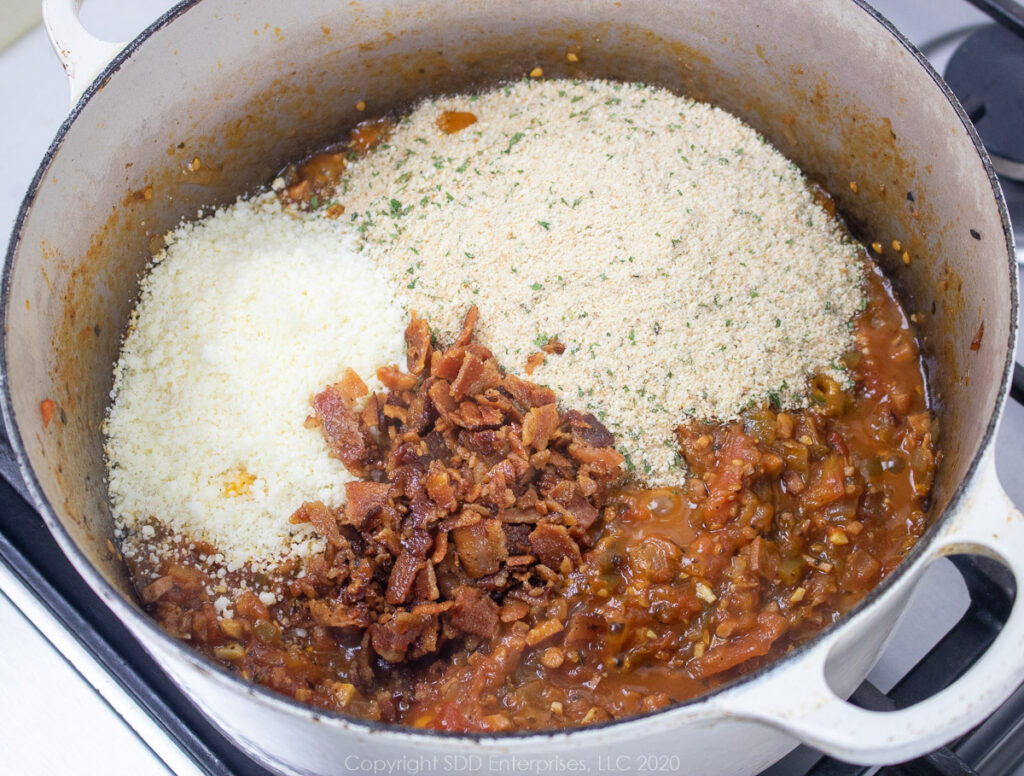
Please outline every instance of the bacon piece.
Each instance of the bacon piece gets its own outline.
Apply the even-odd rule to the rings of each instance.
[[[450,388],[450,384],[443,380],[437,380],[430,385],[428,389],[428,395],[439,414],[450,423],[456,424],[455,417],[460,407],[452,396]]]
[[[522,555],[510,556],[506,562],[506,566],[510,568],[521,566],[528,566],[532,564],[536,561],[536,557],[528,554]]]
[[[547,523],[541,523],[529,534],[529,540],[531,547],[542,563],[555,570],[560,569],[562,558],[568,558],[574,567],[579,565],[582,559],[580,550],[576,542],[572,539],[564,526]]]
[[[480,430],[490,428],[497,428],[501,426],[504,420],[504,416],[499,410],[485,406],[481,407],[474,402],[464,401],[458,407],[457,411],[449,414],[449,419],[454,423],[464,428],[472,430]]]
[[[463,348],[454,348],[441,352],[435,352],[431,364],[431,375],[450,382],[456,379],[461,368],[464,359],[466,355]]]
[[[410,505],[409,514],[411,522],[420,535],[425,535],[426,531],[431,529],[445,517],[446,511],[437,506],[425,493],[420,492],[415,494]],[[431,542],[427,541],[426,547],[429,548]]]
[[[578,462],[590,466],[591,470],[599,473],[605,477],[612,477],[618,474],[624,459],[622,455],[610,447],[594,447],[584,444],[571,443],[568,449],[569,455]]]
[[[479,317],[479,311],[475,305],[470,307],[464,319],[462,330],[452,346],[457,348],[466,346],[472,341],[473,333]]]
[[[405,333],[407,356],[407,370],[414,375],[422,374],[431,357],[431,335],[428,323],[424,319],[418,318],[414,312]]]
[[[437,603],[435,602],[418,604],[411,610],[414,615],[436,615],[441,614],[451,609],[454,604],[453,600]]]
[[[409,598],[415,579],[422,567],[422,561],[404,549],[399,555],[391,571],[386,592],[386,599],[389,604],[395,605],[405,603]]]
[[[432,564],[428,563],[419,571],[414,582],[412,591],[413,599],[421,601],[436,601],[440,596],[436,578],[436,573]]]
[[[381,425],[381,415],[386,399],[386,395],[382,393],[375,393],[368,398],[360,414],[360,422],[366,427],[372,427]]]
[[[486,429],[481,431],[464,431],[460,433],[459,438],[460,442],[472,451],[485,456],[499,456],[503,457],[509,453],[508,448],[507,435],[500,430]]]
[[[502,376],[495,361],[491,358],[485,361],[473,354],[467,354],[463,361],[456,377],[451,384],[452,395],[457,399],[461,399],[467,396],[484,392],[501,384]]]
[[[346,368],[338,385],[342,395],[351,407],[360,398],[368,394],[368,389],[365,383],[358,374],[350,368]]]
[[[574,440],[579,444],[584,444],[594,447],[611,447],[614,443],[614,437],[608,430],[592,413],[581,413],[575,410],[568,410],[564,416]]]
[[[483,406],[493,408],[501,412],[505,415],[508,422],[521,424],[523,417],[521,410],[509,396],[499,388],[494,388],[473,397],[475,401]]]
[[[554,403],[556,398],[553,390],[521,379],[513,375],[506,375],[503,386],[518,403],[525,408],[536,407]]]
[[[436,409],[426,396],[417,393],[410,402],[406,413],[405,424],[411,430],[420,435],[425,434],[438,416]]]
[[[551,337],[542,348],[543,351],[548,354],[559,355],[563,354],[567,347],[556,338],[558,337]]]
[[[347,543],[340,534],[335,514],[321,501],[304,502],[289,519],[292,524],[310,523],[318,534],[326,538],[330,544],[336,547],[344,547]]]
[[[336,384],[328,386],[313,398],[313,407],[316,417],[320,421],[322,432],[332,451],[343,463],[351,473],[357,476],[364,476],[369,466],[376,458],[376,451],[373,441],[346,399],[341,387]]]
[[[394,663],[403,661],[409,648],[421,635],[426,628],[437,619],[427,615],[417,615],[403,611],[398,611],[386,622],[372,624],[369,629],[370,641],[373,648],[384,660]]]
[[[483,593],[479,588],[463,585],[456,589],[454,605],[448,615],[448,621],[459,630],[483,637],[489,637],[494,634],[498,624],[499,612],[499,607],[491,598]]]
[[[533,447],[537,450],[545,450],[551,437],[558,430],[559,420],[556,404],[552,403],[538,407],[531,408],[524,418],[522,428],[522,441],[524,445]]]
[[[431,462],[424,484],[428,495],[441,508],[450,512],[455,510],[458,506],[454,487],[447,469],[437,460]]]
[[[536,523],[541,520],[541,515],[534,510],[528,510],[517,508],[510,508],[499,511],[497,518],[504,523],[517,524],[523,523],[530,524]]]
[[[570,480],[561,480],[549,491],[548,495],[567,510],[576,520],[577,524],[584,529],[588,529],[596,520],[599,516],[599,512],[581,492],[575,482]]]
[[[510,484],[516,482],[516,471],[510,459],[505,458],[488,471],[482,494],[483,498],[499,509],[504,509],[514,506],[516,499]]]
[[[480,513],[467,508],[462,510],[459,514],[445,519],[440,523],[440,528],[445,531],[451,531],[480,523],[483,518]]]
[[[414,375],[401,372],[396,364],[379,367],[376,372],[376,376],[385,388],[392,391],[409,391],[415,388],[418,382],[418,378]]]
[[[399,404],[388,402],[386,402],[382,410],[383,414],[385,418],[397,421],[399,425],[407,423],[407,410]]]
[[[309,602],[309,612],[315,623],[324,627],[353,628],[365,629],[371,623],[364,606],[347,606],[337,603],[333,603],[320,599],[316,599]]]
[[[511,457],[506,457],[493,466],[487,473],[486,478],[487,483],[493,481],[500,477],[506,482],[514,482],[517,478],[517,470]]]
[[[401,540],[402,547],[418,559],[425,559],[433,544],[433,540],[430,533],[424,529],[417,528]]]
[[[484,519],[475,524],[454,529],[452,535],[456,551],[462,567],[470,577],[478,578],[497,572],[503,562],[508,556],[506,538],[500,521],[493,519]]]
[[[524,370],[527,375],[532,375],[534,371],[542,365],[545,361],[545,355],[541,352],[535,352],[530,354],[527,358],[524,366]]]
[[[368,481],[355,481],[345,483],[346,498],[345,515],[345,523],[361,529],[369,516],[378,511],[387,503],[390,487],[389,483],[380,483]]]

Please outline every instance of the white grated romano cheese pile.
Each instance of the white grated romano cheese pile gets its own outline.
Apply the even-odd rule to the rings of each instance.
[[[340,461],[330,457],[319,429],[304,428],[311,396],[352,366],[373,390],[381,388],[372,377],[379,365],[404,361],[404,316],[388,283],[366,257],[357,253],[347,224],[283,211],[272,193],[222,209],[206,219],[174,230],[143,282],[141,296],[118,362],[106,428],[110,495],[115,517],[123,533],[152,539],[154,520],[176,536],[213,543],[230,569],[258,560],[270,567],[287,554],[306,555],[322,547],[311,528],[289,524],[289,517],[305,500],[318,499],[335,506],[344,502],[344,482],[352,479]],[[123,551],[130,555],[135,542],[125,541]]]
[[[528,80],[481,94],[426,101],[400,124],[387,143],[350,166],[338,192],[348,214],[411,308],[439,328],[441,341],[451,342],[469,305],[480,307],[480,338],[507,369],[521,373],[528,356],[554,336],[568,348],[563,355],[550,357],[530,378],[556,389],[565,405],[594,410],[610,428],[629,464],[651,484],[679,481],[676,428],[686,416],[729,420],[751,403],[771,396],[790,408],[805,403],[806,376],[822,368],[842,380],[836,361],[850,346],[849,324],[862,299],[858,249],[814,199],[801,172],[748,126],[724,111],[651,87],[598,81]],[[436,121],[444,110],[473,112],[478,121],[453,135],[441,132]]]

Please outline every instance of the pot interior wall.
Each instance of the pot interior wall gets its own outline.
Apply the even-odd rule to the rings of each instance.
[[[1009,337],[1011,288],[1005,240],[989,180],[967,132],[925,69],[862,8],[849,0],[773,2],[772,14],[750,13],[749,4],[738,0],[661,2],[418,2],[359,3],[203,0],[151,35],[91,97],[67,132],[43,174],[21,232],[9,280],[6,314],[7,368],[14,413],[31,465],[59,520],[94,567],[123,592],[129,589],[115,553],[105,492],[101,426],[111,384],[111,371],[147,259],[163,233],[202,206],[225,203],[268,182],[285,163],[336,140],[359,119],[401,110],[425,95],[519,78],[539,64],[547,76],[593,76],[653,82],[720,105],[746,119],[831,192],[857,233],[886,247],[881,258],[920,323],[941,418],[944,450],[933,503],[939,513],[978,449],[995,406]],[[59,408],[52,423],[43,427],[39,404],[49,397]],[[895,239],[912,259],[907,266],[889,246]]]

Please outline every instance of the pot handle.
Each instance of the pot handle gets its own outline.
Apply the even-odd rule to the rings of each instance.
[[[993,455],[988,453],[960,508],[933,542],[921,568],[943,555],[978,554],[993,558],[1008,567],[1015,576],[1018,591],[1007,622],[982,657],[956,681],[928,699],[897,711],[871,711],[856,707],[837,695],[826,679],[826,667],[844,633],[823,643],[752,683],[722,692],[713,699],[721,712],[770,725],[838,759],[860,764],[881,765],[901,762],[935,750],[970,729],[999,706],[1015,691],[1024,674],[1024,515],[1016,509],[998,482]],[[794,699],[782,705],[779,698]]]
[[[68,77],[70,88],[70,103],[73,108],[84,92],[111,60],[127,46],[129,42],[110,42],[101,40],[90,34],[80,22],[79,16],[82,0],[42,0],[43,21],[52,46]]]

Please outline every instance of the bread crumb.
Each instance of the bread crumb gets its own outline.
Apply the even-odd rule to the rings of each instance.
[[[567,349],[537,365],[531,379],[555,389],[563,405],[593,412],[613,432],[632,472],[649,485],[678,482],[683,470],[673,430],[688,417],[729,420],[753,403],[769,400],[785,407],[806,406],[806,376],[821,370],[846,383],[839,356],[851,347],[850,322],[862,299],[863,256],[841,225],[822,208],[801,172],[752,129],[724,111],[654,87],[609,82],[525,79],[478,95],[428,99],[399,123],[388,142],[350,165],[336,195],[372,256],[381,263],[409,308],[429,319],[442,343],[452,342],[470,305],[480,307],[480,338],[507,370],[521,371],[529,356],[555,337]],[[471,111],[479,121],[461,133],[443,134],[435,124],[443,111]]]

